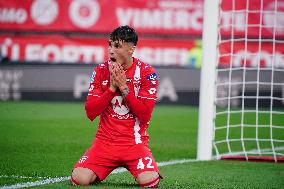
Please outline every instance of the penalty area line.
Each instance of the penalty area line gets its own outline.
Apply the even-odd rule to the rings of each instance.
[[[70,176],[65,176],[67,177],[62,177],[50,178],[33,182],[20,183],[12,185],[0,187],[0,189],[11,189],[24,188],[36,186],[51,184],[62,182],[69,180],[70,180]],[[159,167],[161,167],[171,165],[182,164],[192,162],[197,162],[200,160],[192,159],[182,159],[180,160],[174,160],[163,162],[161,162],[157,163]],[[115,174],[125,172],[128,170],[124,168],[117,168],[119,169],[115,169],[111,174]]]

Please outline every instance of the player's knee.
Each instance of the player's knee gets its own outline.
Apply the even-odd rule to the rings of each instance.
[[[158,173],[154,171],[146,171],[148,172],[144,172],[138,175],[137,179],[136,179],[140,187],[155,188],[157,188],[159,186],[160,182],[160,177]]]
[[[71,178],[71,182],[75,185],[88,185],[92,184],[95,180],[96,179],[96,175],[90,170],[85,168],[77,168],[73,170]]]
[[[91,184],[90,179],[85,177],[81,175],[76,175],[71,177],[71,182],[75,185],[79,185],[77,186],[82,185],[87,185]]]

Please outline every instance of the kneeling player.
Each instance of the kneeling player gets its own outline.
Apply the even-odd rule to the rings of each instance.
[[[160,178],[159,170],[151,152],[148,146],[149,137],[147,133],[147,129],[156,100],[158,85],[157,75],[154,69],[149,65],[132,56],[138,41],[138,37],[134,29],[128,26],[122,26],[115,29],[110,35],[108,52],[109,54],[109,60],[104,63],[97,66],[94,70],[85,106],[86,113],[89,119],[93,120],[100,115],[100,120],[96,136],[91,147],[85,153],[75,165],[72,172],[71,181],[77,185],[87,185],[104,180],[112,171],[118,167],[124,167],[129,170],[137,182],[142,187],[148,187],[155,188],[159,186]]]

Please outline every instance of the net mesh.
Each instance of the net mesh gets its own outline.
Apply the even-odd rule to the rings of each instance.
[[[214,152],[214,156],[217,160],[224,156],[240,156],[247,160],[251,157],[263,157],[277,161],[284,157],[284,55],[284,0],[227,0],[220,2],[218,37],[218,63],[216,71],[217,72],[216,87],[214,130],[214,138],[213,142]]]

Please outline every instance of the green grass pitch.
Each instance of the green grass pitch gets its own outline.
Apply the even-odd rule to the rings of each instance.
[[[62,177],[69,176],[72,168],[74,164],[80,157],[91,143],[96,131],[97,120],[91,123],[85,116],[83,103],[51,103],[29,102],[0,102],[0,188],[4,186],[10,186],[19,183],[33,182],[47,178]],[[278,163],[263,163],[228,161],[207,161],[205,162],[195,162],[176,165],[165,166],[160,168],[161,172],[164,177],[161,183],[160,188],[235,188],[284,188],[284,164]],[[196,159],[198,112],[198,108],[185,106],[156,106],[149,129],[151,149],[157,162],[181,159]],[[98,185],[83,188],[138,188],[135,182],[129,173],[125,172],[111,175],[104,181]],[[67,181],[59,183],[39,186],[33,188],[76,188]]]

